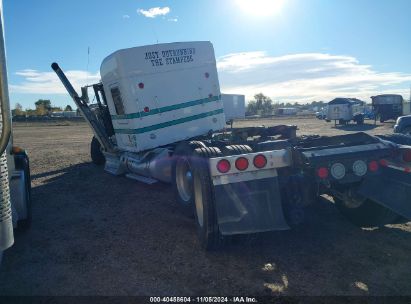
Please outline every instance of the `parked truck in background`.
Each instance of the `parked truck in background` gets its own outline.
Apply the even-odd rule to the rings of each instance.
[[[6,60],[4,34],[3,11],[2,1],[0,1],[0,99],[1,123],[0,148],[0,264],[2,259],[4,251],[14,244],[13,228],[25,229],[29,227],[31,220],[31,184],[29,162],[28,157],[24,150],[13,145],[10,105],[8,91]]]
[[[409,152],[411,148],[362,133],[331,137],[311,136],[296,137],[296,126],[279,125],[272,127],[225,128],[226,119],[220,90],[213,47],[210,42],[186,42],[180,43],[159,44],[120,50],[104,59],[101,66],[101,82],[82,89],[83,94],[79,96],[57,63],[53,63],[52,67],[94,132],[91,142],[91,160],[98,165],[104,165],[105,171],[149,184],[159,181],[172,184],[176,199],[183,212],[194,216],[200,244],[206,249],[216,248],[233,235],[290,229],[304,220],[304,208],[323,194],[331,195],[335,200],[337,208],[348,218],[359,225],[382,225],[395,222],[401,213],[385,198],[374,201],[361,193],[369,193],[370,185],[366,181],[383,173],[381,169],[390,159],[401,167],[409,164],[400,156]],[[86,88],[93,88],[97,104],[92,111],[88,103]],[[407,201],[397,201],[402,206],[407,205]]]
[[[375,120],[379,119],[381,123],[389,120],[396,120],[399,116],[410,113],[410,104],[405,102],[401,95],[393,94],[382,94],[384,95],[371,96],[373,110],[375,114]]]

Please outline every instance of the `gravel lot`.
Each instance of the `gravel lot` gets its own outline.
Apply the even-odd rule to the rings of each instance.
[[[26,148],[30,156],[33,181],[33,225],[29,231],[18,233],[15,238],[15,245],[5,253],[0,274],[0,295],[237,295],[411,295],[411,223],[370,230],[360,229],[347,222],[334,208],[332,202],[322,198],[309,212],[307,222],[296,230],[264,234],[254,238],[238,238],[220,252],[207,253],[200,250],[196,237],[194,222],[182,214],[174,200],[171,187],[161,184],[149,186],[121,177],[112,176],[90,162],[89,147],[91,132],[85,123],[53,125],[19,123],[14,125],[15,143]],[[253,120],[238,122],[235,126],[289,124],[298,124],[300,134],[318,133],[330,135],[363,130],[376,135],[391,132],[392,124],[371,125],[334,128],[333,124],[311,118]]]

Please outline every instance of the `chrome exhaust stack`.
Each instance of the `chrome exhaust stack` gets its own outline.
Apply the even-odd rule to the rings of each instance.
[[[8,144],[10,140],[11,132],[11,125],[9,101],[7,74],[5,49],[3,19],[2,3],[0,2],[0,51],[0,101],[1,119],[0,156],[0,262],[3,251],[13,245],[14,241],[13,231],[12,214],[10,199],[10,194],[6,150]]]
[[[129,172],[144,177],[149,178],[168,183],[172,181],[171,171],[172,165],[172,158],[170,155],[170,151],[166,148],[160,148],[149,152],[144,155],[140,158],[136,155],[128,154],[128,153],[121,156],[120,160],[124,168]]]
[[[84,100],[81,98],[79,96],[66,76],[58,64],[54,62],[51,67],[58,77],[75,103],[85,119],[88,123],[92,129],[94,134],[99,142],[106,152],[114,152],[114,147],[110,140],[104,127],[91,110],[87,104],[86,96],[83,91],[83,96]]]

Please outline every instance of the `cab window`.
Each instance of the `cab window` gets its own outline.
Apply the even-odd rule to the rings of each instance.
[[[124,109],[124,107],[119,87],[112,87],[111,89],[111,93],[117,115],[121,115],[125,114]]]

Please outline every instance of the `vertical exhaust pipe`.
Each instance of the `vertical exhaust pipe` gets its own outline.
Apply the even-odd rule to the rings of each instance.
[[[10,193],[6,153],[6,149],[10,139],[11,133],[11,127],[8,88],[5,50],[2,1],[0,1],[0,62],[0,95],[1,125],[0,150],[0,260],[1,262],[2,251],[10,247],[14,243],[12,217],[11,214]]]
[[[100,121],[98,121],[94,113],[90,109],[86,102],[81,99],[62,70],[57,63],[51,63],[51,67],[58,77],[75,103],[85,119],[88,123],[92,129],[96,137],[105,151],[112,152],[114,151],[114,147],[110,141],[106,131],[104,127]]]

